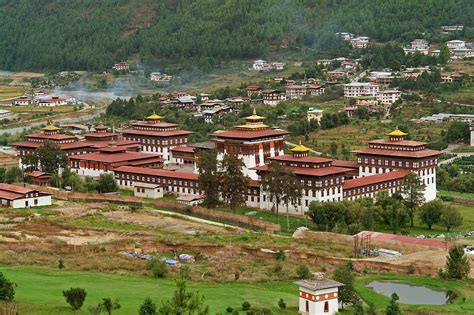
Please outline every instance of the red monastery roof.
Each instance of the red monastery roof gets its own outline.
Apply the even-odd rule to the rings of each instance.
[[[344,173],[352,171],[352,169],[337,167],[329,166],[331,167],[315,168],[292,167],[288,167],[289,170],[298,175],[315,176],[319,177],[338,174]],[[253,168],[257,170],[265,171],[269,169],[269,165],[262,165],[264,166],[260,166]]]
[[[214,136],[218,138],[224,138],[243,139],[245,140],[257,138],[270,137],[281,136],[289,134],[289,132],[282,130],[266,129],[261,130],[235,130],[219,132],[212,133],[211,136]]]
[[[293,155],[282,155],[278,156],[275,156],[268,159],[282,161],[290,161],[308,163],[318,164],[321,163],[327,163],[333,161],[332,159],[314,156],[296,157],[291,156]]]
[[[359,167],[360,166],[356,163],[358,162],[353,161],[337,160],[333,160],[332,165],[333,166],[341,167],[350,168],[358,169]]]
[[[181,179],[198,180],[199,174],[182,172],[172,171],[160,169],[155,169],[138,167],[128,166],[120,166],[122,167],[115,168],[113,172],[119,172],[139,174],[145,175],[167,177]]]
[[[174,123],[160,122],[156,122],[152,123],[148,122],[138,122],[131,124],[134,126],[150,127],[165,128],[177,127],[179,125]]]
[[[31,134],[27,135],[27,138],[36,138],[52,140],[62,140],[77,139],[77,137],[63,134],[50,134],[38,133],[34,133],[36,134]]]
[[[439,155],[442,152],[435,150],[427,149],[416,151],[389,150],[383,149],[378,149],[367,148],[361,149],[352,151],[352,152],[360,154],[376,155],[389,156],[401,157],[414,158],[421,158],[435,156]]]
[[[70,156],[69,159],[74,160],[83,160],[100,162],[111,163],[123,162],[127,162],[135,160],[148,159],[156,158],[158,156],[155,154],[150,154],[138,152],[124,152],[122,153],[110,153],[112,154],[104,153],[92,153]]]
[[[403,170],[398,170],[400,171],[395,171],[374,175],[359,178],[348,180],[346,180],[343,186],[344,189],[349,189],[366,186],[378,183],[400,179],[404,178],[408,173],[407,171]]]
[[[376,140],[368,141],[369,144],[380,144],[398,146],[422,146],[427,144],[424,142],[410,140],[390,141],[388,140],[383,139],[379,140]]]
[[[160,131],[146,130],[130,129],[126,129],[121,131],[122,134],[127,134],[142,135],[160,137],[170,137],[175,136],[192,134],[194,132],[190,131],[180,130]]]
[[[177,146],[179,147],[175,147],[171,149],[171,151],[182,152],[190,153],[194,153],[195,148],[194,147],[186,146]]]

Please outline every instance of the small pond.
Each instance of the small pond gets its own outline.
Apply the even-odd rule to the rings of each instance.
[[[447,304],[449,296],[448,296],[446,291],[438,291],[422,286],[418,286],[395,282],[385,281],[372,281],[366,286],[378,293],[391,298],[392,293],[396,293],[399,297],[399,302],[403,304],[412,304],[435,305],[442,305]]]

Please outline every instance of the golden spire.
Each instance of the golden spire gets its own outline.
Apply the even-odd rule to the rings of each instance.
[[[56,131],[62,129],[60,128],[55,126],[51,123],[41,129],[44,131]]]
[[[161,116],[160,116],[155,113],[155,111],[153,111],[153,114],[145,118],[148,120],[159,120],[165,118]]]
[[[389,132],[389,136],[393,136],[402,137],[407,135],[408,134],[403,132],[397,128],[396,130],[395,130],[390,133]]]
[[[310,148],[307,147],[303,145],[301,140],[300,138],[299,145],[294,147],[295,148],[290,149],[290,151],[298,153],[306,152],[310,151]]]

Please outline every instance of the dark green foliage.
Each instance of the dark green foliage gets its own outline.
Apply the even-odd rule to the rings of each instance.
[[[447,232],[450,232],[450,229],[454,227],[458,227],[462,225],[463,221],[463,218],[459,211],[455,208],[451,206],[447,206],[445,207],[444,207],[440,217],[440,220],[441,224],[447,228]]]
[[[148,269],[152,272],[153,276],[159,278],[164,278],[168,272],[168,265],[163,261],[157,258],[153,258],[153,259],[148,261],[148,266],[147,264]]]
[[[249,310],[251,306],[251,305],[248,301],[244,301],[242,305],[242,309],[245,311]]]
[[[9,302],[14,300],[15,292],[15,288],[17,285],[6,278],[4,274],[0,271],[0,300],[6,301]]]
[[[395,293],[393,293],[391,297],[391,299],[388,305],[387,306],[385,313],[387,315],[399,315],[403,314],[398,303],[399,298],[397,294]]]
[[[299,279],[308,279],[311,277],[311,273],[309,269],[306,265],[302,264],[298,266],[296,270],[296,273]]]
[[[414,221],[415,213],[419,206],[423,201],[424,197],[423,196],[423,191],[426,185],[422,183],[420,177],[413,173],[409,173],[404,179],[402,191],[404,196],[404,203],[407,209],[410,220],[410,226],[413,227],[414,225]]]
[[[79,310],[82,306],[85,300],[87,294],[85,290],[81,288],[69,288],[71,289],[62,292],[64,297],[65,297],[67,303],[75,310]]]
[[[63,259],[59,259],[58,264],[58,268],[60,269],[64,269],[65,267],[64,261]]]
[[[243,174],[242,170],[244,167],[243,161],[236,154],[226,154],[220,166],[221,171],[219,176],[220,190],[224,203],[235,213],[237,207],[245,203],[245,192],[248,187],[248,183],[249,179]]]
[[[354,286],[354,276],[351,270],[349,269],[347,264],[342,264],[337,266],[334,272],[333,277],[334,280],[344,284],[344,286],[339,288],[339,301],[344,309],[344,304],[353,303],[358,300]]]
[[[419,212],[420,221],[428,226],[430,230],[434,224],[438,224],[440,221],[441,216],[446,206],[442,201],[437,199],[426,203],[421,206]]]
[[[187,279],[187,270],[180,269],[180,274],[176,282],[176,289],[172,298],[172,299],[163,302],[163,303],[159,310],[159,313],[165,315],[183,314],[194,315],[205,315],[209,314],[209,306],[204,304],[205,298],[198,293],[200,292],[191,292],[187,290],[186,277]]]
[[[220,60],[262,57],[273,50],[287,50],[295,53],[306,47],[316,47],[325,51],[332,50],[344,55],[349,51],[347,43],[335,37],[334,32],[346,31],[369,36],[381,41],[386,41],[401,38],[405,41],[411,40],[426,30],[438,30],[440,25],[460,24],[471,25],[474,14],[470,0],[438,1],[427,2],[410,0],[393,1],[375,0],[322,1],[248,0],[214,1],[207,0],[163,1],[142,0],[139,6],[132,0],[72,1],[26,1],[4,0],[0,8],[0,62],[6,69],[51,70],[78,69],[91,70],[103,70],[110,67],[113,62],[125,59],[138,52],[145,67],[154,69],[160,64],[159,71],[172,62],[181,62],[187,64],[188,73],[198,73],[197,69],[208,70]],[[38,43],[49,43],[38,50]]]
[[[217,188],[219,184],[218,167],[217,157],[216,152],[212,150],[213,151],[205,151],[201,152],[197,160],[198,167],[199,171],[199,188],[203,191],[204,195],[204,203],[207,208],[213,208],[217,205],[219,201],[218,190]]]
[[[150,298],[146,298],[141,306],[140,305],[139,311],[139,315],[155,315],[156,313],[156,305],[154,304]]]
[[[235,310],[230,306],[229,305],[226,309],[227,314],[228,313],[231,313]]]
[[[31,153],[28,153],[23,159],[23,163],[26,167],[26,171],[38,170],[38,169],[45,172],[52,173],[58,172],[58,168],[64,168],[67,164],[67,159],[65,153],[62,151],[57,143],[48,140],[43,143],[43,145]]]
[[[118,185],[113,174],[101,174],[99,180],[97,187],[98,187],[98,191],[101,193],[105,193],[114,192],[118,190]]]
[[[278,304],[279,308],[283,310],[286,309],[287,306],[283,299],[280,299],[277,304]]]
[[[15,183],[22,182],[24,178],[24,174],[22,170],[19,166],[13,166],[15,167],[8,168],[5,172],[5,177],[4,179],[6,183]]]
[[[464,122],[455,121],[450,124],[447,132],[445,136],[446,141],[450,143],[461,142],[463,142],[468,143],[470,139],[470,135],[469,126],[468,124]]]
[[[100,308],[109,315],[111,315],[113,310],[116,310],[121,308],[121,306],[118,300],[112,301],[112,299],[108,298],[103,298],[102,301],[103,302],[99,304]]]

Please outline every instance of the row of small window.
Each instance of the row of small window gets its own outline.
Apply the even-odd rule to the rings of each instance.
[[[181,180],[173,180],[165,178],[150,177],[146,176],[132,175],[119,173],[115,176],[119,179],[125,179],[135,181],[148,182],[162,184],[170,184],[188,187],[198,187],[198,183],[193,181]]]
[[[301,184],[306,186],[311,187],[313,182],[315,187],[320,187],[323,185],[325,186],[337,184],[341,184],[344,182],[344,178],[342,177],[336,177],[335,179],[333,178],[329,179],[331,180],[318,181],[306,180],[301,180]]]
[[[386,182],[382,185],[376,185],[370,186],[366,188],[365,187],[352,190],[348,190],[344,192],[344,196],[359,195],[357,194],[365,193],[376,192],[385,188],[391,188],[393,187],[395,190],[399,187],[394,184],[392,185],[392,181],[391,183],[390,181],[388,186]],[[398,183],[400,182],[398,181],[397,181]]]
[[[424,146],[413,147],[397,146],[376,145],[375,145],[370,145],[369,148],[380,149],[392,150],[403,151],[419,151],[424,149]]]
[[[139,126],[135,126],[135,129],[140,130],[158,131],[170,131],[178,129],[174,127],[172,128],[163,128],[149,127]]]
[[[160,141],[160,140],[151,139],[147,139],[131,137],[125,137],[126,140],[135,141],[142,142],[140,143],[147,144],[152,144],[165,145],[180,144],[187,143],[187,138],[183,138],[164,140]]]
[[[374,165],[376,164],[381,166],[383,161],[383,165],[397,167],[395,166],[401,167],[405,166],[406,167],[410,167],[411,162],[405,161],[405,163],[402,162],[404,161],[386,160],[380,160],[370,159],[370,163],[370,164]],[[417,162],[412,163],[414,168],[422,167],[436,164],[436,160],[430,160],[428,161],[422,161],[421,163]],[[364,162],[364,164],[369,164],[369,159],[365,157]],[[358,163],[360,164],[362,163],[362,159],[358,157]]]

